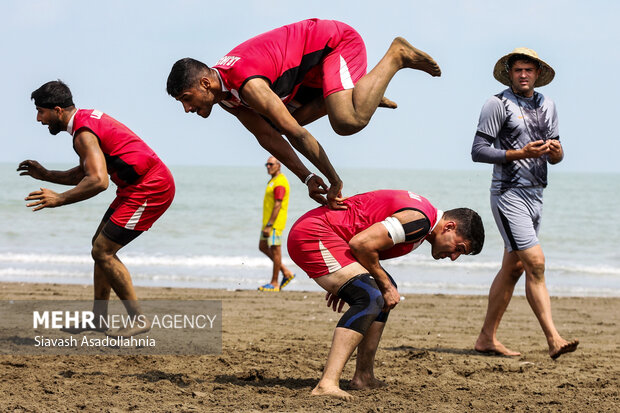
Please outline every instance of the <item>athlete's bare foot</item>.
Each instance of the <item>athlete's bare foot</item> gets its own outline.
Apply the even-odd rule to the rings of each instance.
[[[561,346],[556,349],[551,349],[550,347],[549,353],[550,357],[554,360],[556,359],[563,354],[571,352],[574,352],[577,348],[580,342],[576,339],[570,342],[565,341]]]
[[[441,70],[439,66],[431,56],[413,46],[405,39],[401,37],[397,37],[393,41],[389,49],[393,49],[402,57],[402,66],[423,71],[435,77],[441,76]]]
[[[394,109],[398,106],[396,102],[390,100],[383,96],[378,106],[380,107]]]
[[[336,386],[320,386],[319,384],[312,390],[311,394],[315,396],[326,396],[333,397],[347,401],[351,401],[354,397],[350,394]]]
[[[491,341],[485,340],[481,337],[479,337],[475,345],[474,349],[478,352],[483,354],[501,356],[520,356],[521,353],[511,350],[507,348],[500,342],[496,340]]]
[[[354,390],[371,389],[383,388],[389,386],[385,382],[377,379],[373,377],[367,380],[357,379],[354,377],[349,383],[349,387]]]

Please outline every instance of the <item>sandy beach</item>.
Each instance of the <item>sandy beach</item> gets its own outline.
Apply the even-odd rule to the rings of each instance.
[[[486,296],[428,295],[408,295],[391,314],[377,354],[375,374],[389,386],[378,390],[350,391],[356,397],[354,402],[310,396],[310,392],[319,379],[338,316],[325,306],[323,294],[314,292],[263,293],[256,291],[231,291],[202,289],[136,288],[140,299],[180,299],[221,300],[223,305],[223,352],[218,355],[190,356],[0,356],[0,410],[14,412],[69,411],[172,411],[176,412],[217,411],[349,411],[372,412],[401,411],[617,411],[620,404],[620,298],[552,298],[555,323],[565,339],[578,338],[581,342],[578,350],[554,361],[549,358],[543,334],[524,297],[514,297],[501,325],[499,337],[508,347],[522,352],[522,356],[514,358],[485,356],[472,351],[486,308]],[[92,297],[91,285],[1,283],[0,300],[75,299],[86,300]],[[354,360],[349,360],[340,385],[346,389],[354,367]]]

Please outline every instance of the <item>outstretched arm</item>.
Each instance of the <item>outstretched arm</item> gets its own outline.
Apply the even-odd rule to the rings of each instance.
[[[77,185],[83,177],[84,173],[80,165],[65,171],[59,171],[49,170],[43,167],[41,164],[34,160],[25,160],[19,164],[17,171],[21,172],[20,176],[28,175],[36,179],[63,185]]]
[[[289,143],[270,125],[260,116],[255,112],[249,109],[241,107],[232,109],[222,105],[225,110],[236,116],[239,120],[256,138],[260,145],[281,162],[303,182],[307,184],[308,188],[309,196],[317,202],[323,205],[327,203],[323,195],[327,193],[327,187],[323,181],[319,176],[314,175],[306,182],[311,173],[301,161]]]
[[[97,137],[89,131],[83,131],[76,136],[74,143],[76,151],[80,157],[80,167],[83,172],[83,176],[74,188],[62,193],[58,193],[46,188],[40,188],[40,191],[31,192],[25,199],[29,201],[34,201],[25,206],[32,207],[34,212],[44,208],[53,208],[59,206],[81,201],[92,197],[107,188],[108,184],[108,178],[105,158],[99,144]]]
[[[290,113],[280,99],[269,87],[266,81],[260,78],[254,78],[246,83],[242,91],[242,97],[254,110],[270,119],[290,141],[293,147],[306,157],[329,181],[330,185],[327,196],[330,207],[337,209],[343,209],[347,207],[342,204],[342,182],[321,145],[307,130],[300,125]]]

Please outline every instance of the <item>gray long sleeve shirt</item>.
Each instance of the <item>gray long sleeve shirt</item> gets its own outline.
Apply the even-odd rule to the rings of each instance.
[[[506,151],[510,149],[521,149],[528,143],[536,140],[559,139],[558,120],[557,113],[554,102],[536,91],[531,98],[516,96],[509,87],[499,94],[489,98],[482,108],[476,134],[472,146],[471,155],[473,161],[494,164],[492,183],[491,188],[492,192],[502,192],[508,188],[536,186],[547,187],[547,167],[548,157],[522,159],[508,162],[506,158]]]

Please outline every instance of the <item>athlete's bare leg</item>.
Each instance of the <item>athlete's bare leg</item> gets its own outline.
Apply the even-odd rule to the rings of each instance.
[[[93,329],[89,327],[78,327],[62,328],[61,331],[67,332],[73,334],[77,334],[86,331],[93,331],[104,332],[107,328],[101,325],[101,318],[106,319],[108,312],[108,302],[110,297],[111,287],[106,278],[104,273],[99,266],[95,262],[93,276],[94,288],[94,296],[93,311],[95,328]],[[100,234],[103,227],[107,221],[102,219],[92,239],[92,245]]]
[[[347,400],[351,400],[354,396],[339,388],[339,380],[345,365],[351,356],[356,347],[361,343],[364,336],[356,331],[341,327],[337,327],[334,332],[332,343],[321,379],[317,385],[312,391],[312,395],[324,395],[331,396]],[[339,288],[349,280],[357,275],[367,272],[361,264],[354,262],[332,273],[313,279],[319,286],[336,297],[339,289]],[[368,346],[375,341],[374,339],[367,342]]]
[[[309,102],[296,109],[292,114],[292,115],[299,124],[299,125],[304,126],[315,121],[319,119],[327,114],[325,103],[323,96],[318,96]]]
[[[376,66],[356,83],[354,88],[336,92],[326,97],[325,101],[330,122],[335,132],[341,135],[350,135],[359,131],[367,125],[378,106],[383,101],[385,92],[389,83],[397,71],[404,68],[410,68],[423,71],[433,76],[441,76],[441,71],[437,63],[427,54],[415,48],[403,38],[399,37],[394,40],[386,53]]]
[[[374,365],[376,352],[386,323],[374,321],[370,326],[357,348],[356,370],[350,383],[351,389],[371,389],[385,387],[386,383],[375,378],[374,373]]]
[[[94,298],[93,309],[94,319],[93,323],[96,327],[94,329],[88,326],[82,327],[74,327],[62,328],[61,331],[73,334],[77,334],[86,331],[92,331],[105,332],[108,328],[100,322],[103,319],[107,319],[108,309],[108,304],[110,296],[111,288],[105,277],[105,275],[99,266],[95,263],[94,268]]]
[[[321,96],[314,99],[310,102],[301,106],[293,112],[293,116],[301,126],[307,125],[327,115],[327,111],[324,98]],[[380,107],[394,109],[398,107],[397,103],[383,96],[378,106]]]
[[[352,400],[353,396],[340,388],[339,383],[340,377],[346,363],[349,359],[355,349],[363,339],[363,335],[353,330],[341,327],[337,327],[334,332],[332,343],[324,370],[320,381],[312,391],[312,395],[323,395],[335,397],[346,400]]]
[[[495,278],[489,291],[487,313],[480,333],[475,345],[475,350],[482,353],[495,355],[516,356],[520,356],[519,352],[513,351],[507,348],[497,339],[496,334],[501,320],[512,297],[515,285],[519,279],[523,272],[523,267],[516,253],[504,250],[502,266]]]
[[[552,317],[550,297],[546,287],[544,274],[545,268],[545,260],[541,245],[537,245],[526,250],[517,252],[526,270],[526,297],[542,328],[547,340],[549,348],[549,354],[551,358],[555,359],[561,355],[570,352],[575,351],[579,343],[577,339],[569,342],[561,337],[554,324]]]
[[[129,316],[135,318],[142,315],[129,272],[116,254],[122,247],[122,245],[115,243],[100,232],[93,245],[92,254],[96,265],[104,275],[107,282],[117,295],[123,302]],[[108,335],[118,337],[129,337],[138,334],[144,333],[150,330],[150,322],[145,323],[137,323],[134,327],[122,328],[112,332],[107,332]]]

